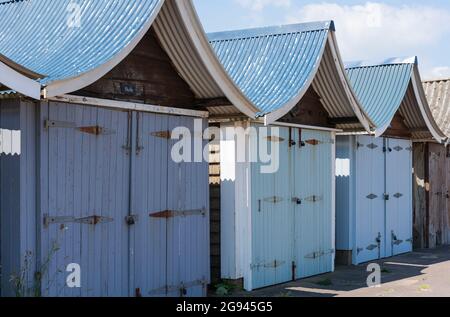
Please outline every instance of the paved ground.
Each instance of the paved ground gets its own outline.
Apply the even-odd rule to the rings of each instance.
[[[424,250],[376,262],[383,268],[382,277],[382,285],[377,288],[368,288],[366,282],[369,273],[366,272],[367,265],[348,267],[338,267],[334,273],[327,274],[312,278],[247,293],[243,292],[237,292],[232,296],[259,297],[450,297],[450,246],[434,250]]]

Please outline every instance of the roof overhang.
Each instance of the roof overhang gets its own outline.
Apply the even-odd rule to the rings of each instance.
[[[210,40],[224,66],[234,80],[261,111],[258,115],[263,118],[266,125],[274,124],[293,110],[303,98],[312,86],[320,96],[331,119],[356,117],[359,122],[358,126],[370,132],[373,125],[364,112],[354,93],[347,77],[337,44],[334,25],[332,21],[301,24],[213,33],[208,36]]]
[[[33,79],[33,77],[40,76],[14,63],[8,59],[4,56],[0,54],[0,86],[2,85],[23,95],[35,99],[39,100],[41,96],[41,86],[39,82]]]
[[[320,55],[320,61],[311,73],[306,84],[298,94],[282,107],[276,111],[266,115],[265,120],[265,124],[273,124],[289,113],[302,99],[309,88],[313,86],[322,98],[325,108],[329,114],[330,118],[336,118],[348,116],[352,114],[356,116],[364,130],[371,132],[374,125],[368,118],[358,100],[348,80],[337,43],[334,31],[330,30],[322,47]],[[346,109],[343,109],[343,104],[349,105]],[[336,92],[341,91],[341,93]]]
[[[77,91],[90,85],[102,78],[129,55],[142,39],[149,30],[165,1],[159,1],[155,9],[154,9],[144,25],[129,43],[119,51],[119,52],[106,62],[91,70],[83,73],[75,77],[55,81],[47,83],[43,91],[44,93],[44,99],[67,94]]]
[[[352,78],[354,87],[357,91],[360,99],[366,103],[362,105],[372,119],[379,124],[375,128],[375,136],[380,137],[386,134],[397,114],[401,115],[407,128],[411,131],[413,139],[421,139],[428,136],[434,138],[437,142],[442,143],[447,139],[438,126],[432,115],[431,111],[426,99],[424,90],[421,82],[417,57],[411,57],[409,58],[393,58],[382,61],[374,62],[355,62],[347,64],[348,71]]]
[[[235,108],[240,112],[251,118],[255,118],[259,110],[245,95],[236,85],[230,77],[218,59],[209,42],[191,0],[166,0],[165,4],[155,23],[155,31],[162,45],[182,76],[194,92],[200,98],[209,98],[226,97]]]

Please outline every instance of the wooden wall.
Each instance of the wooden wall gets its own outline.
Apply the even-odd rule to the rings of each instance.
[[[280,118],[280,122],[304,125],[317,126],[334,128],[336,126],[330,123],[329,115],[320,101],[320,97],[315,91],[312,87],[310,87],[300,102],[293,108],[291,112],[281,119]]]
[[[449,194],[450,186],[450,151],[441,145],[432,143],[418,143],[414,145],[414,171],[415,175],[414,190],[414,244],[415,248],[435,248],[442,245],[446,245],[450,244],[450,198]]]
[[[181,78],[172,64],[170,59],[159,44],[155,35],[150,31],[145,36],[131,54],[126,57],[123,61],[104,77],[93,84],[73,94],[90,97],[147,103],[148,104],[182,108],[190,108],[195,102],[195,96],[185,81]]]

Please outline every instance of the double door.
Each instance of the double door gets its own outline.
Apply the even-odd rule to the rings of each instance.
[[[352,190],[355,194],[356,201],[354,231],[354,246],[353,255],[355,263],[362,263],[399,254],[410,252],[412,248],[412,143],[406,140],[375,138],[368,136],[358,136],[356,140],[356,161],[354,175],[355,181]]]
[[[253,288],[259,288],[332,271],[334,258],[334,239],[333,218],[334,214],[333,171],[333,157],[334,141],[330,132],[311,131],[294,128],[279,128],[278,136],[268,136],[273,149],[275,141],[279,152],[279,168],[277,172],[268,174],[261,173],[261,163],[252,164],[251,184],[252,196],[252,264]]]
[[[174,127],[184,127],[190,132],[194,143],[194,118],[112,110],[78,105],[51,102],[41,107],[40,154],[40,188],[39,197],[41,221],[38,251],[39,291],[48,296],[204,296],[209,278],[208,221],[209,217],[208,194],[208,163],[174,162],[171,153],[174,142],[170,137]],[[67,286],[67,266],[73,262],[80,266],[81,287],[71,288]]]

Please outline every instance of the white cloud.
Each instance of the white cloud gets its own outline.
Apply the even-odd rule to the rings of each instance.
[[[450,78],[450,67],[443,66],[441,67],[436,67],[432,69],[431,70],[430,72],[426,74],[426,78],[433,79]]]
[[[291,5],[291,0],[235,0],[235,2],[245,9],[248,9],[252,11],[260,12],[270,6],[279,7],[289,8]]]
[[[393,6],[375,2],[368,2],[363,5],[342,5],[326,2],[318,4],[309,4],[295,10],[286,17],[288,23],[293,23],[322,20],[334,20],[336,24],[338,41],[345,60],[351,60],[368,59],[395,56],[415,55],[432,45],[436,45],[440,42],[448,40],[446,36],[450,31],[450,12],[423,5],[419,6],[408,5],[398,6]]]

